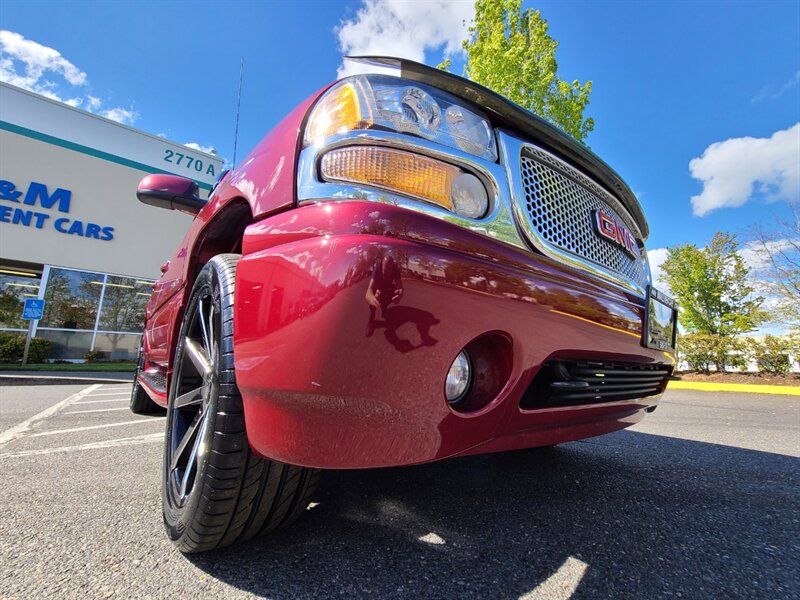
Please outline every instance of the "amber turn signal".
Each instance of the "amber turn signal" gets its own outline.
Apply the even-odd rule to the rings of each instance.
[[[453,197],[454,182],[460,181],[459,177],[465,174],[461,169],[447,163],[418,154],[394,149],[374,146],[352,146],[333,150],[324,155],[321,162],[321,175],[324,180],[365,184],[421,199],[457,213],[459,206],[454,206]]]

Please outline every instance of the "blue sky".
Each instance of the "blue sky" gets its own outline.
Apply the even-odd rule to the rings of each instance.
[[[800,79],[800,2],[603,2],[526,1],[524,7],[540,8],[558,42],[559,76],[595,82],[587,114],[594,117],[597,127],[587,140],[592,149],[619,171],[639,196],[651,225],[650,247],[657,262],[664,247],[687,242],[704,245],[715,231],[743,232],[753,224],[789,215],[788,201],[800,202]],[[299,101],[338,76],[342,51],[400,54],[436,65],[447,51],[459,66],[458,42],[465,34],[461,21],[472,13],[471,2],[399,2],[392,0],[309,2],[18,2],[6,0],[0,9],[6,44],[0,58],[0,72],[32,87],[177,141],[215,147],[221,156],[232,159],[235,105],[240,59],[245,61],[238,154],[240,158]],[[35,67],[27,72],[16,52],[26,52]],[[61,58],[27,45],[28,40],[56,52]]]

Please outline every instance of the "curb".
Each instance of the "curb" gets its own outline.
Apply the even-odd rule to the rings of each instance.
[[[749,393],[770,394],[777,395],[800,396],[800,386],[791,386],[751,384],[716,383],[708,382],[672,381],[667,385],[667,390],[673,389],[678,390],[690,390],[712,392],[728,392]]]
[[[86,376],[60,376],[30,375],[0,374],[0,386],[21,385],[58,385],[103,383],[124,384],[133,382],[133,378],[129,379],[119,378],[107,378]]]

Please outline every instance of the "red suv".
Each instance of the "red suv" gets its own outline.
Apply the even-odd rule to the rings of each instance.
[[[670,300],[651,288],[644,243],[649,229],[635,196],[617,174],[589,150],[543,120],[478,84],[404,59],[372,58],[372,62],[398,67],[400,76],[360,75],[337,81],[299,104],[203,201],[193,181],[166,174],[143,178],[136,195],[143,202],[196,215],[175,256],[165,263],[149,304],[131,408],[136,413],[168,408],[163,475],[163,510],[168,533],[184,553],[207,550],[268,533],[298,517],[306,508],[322,469],[363,468],[416,464],[457,456],[551,445],[611,432],[632,425],[655,408],[674,367],[676,309]]]

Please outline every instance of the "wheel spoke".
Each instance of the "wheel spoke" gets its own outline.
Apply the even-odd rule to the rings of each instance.
[[[203,398],[201,393],[203,388],[201,386],[181,395],[174,400],[175,408],[184,408],[188,406],[202,404]]]
[[[213,345],[215,341],[214,320],[214,306],[212,300],[210,307],[208,319],[209,337],[209,345],[208,347],[211,358],[211,362],[212,366],[216,366],[217,358],[217,352],[215,352]]]
[[[207,421],[205,412],[203,415],[199,417],[201,424],[198,432],[195,438],[193,447],[185,468],[179,491],[181,498],[185,497],[190,475],[195,470],[199,451],[204,435]]]
[[[187,447],[193,442],[198,428],[204,421],[204,414],[198,412],[192,422],[187,429],[177,448],[174,450],[170,467],[173,472],[177,468],[179,460],[185,452]]]
[[[209,362],[213,367],[213,358],[214,354],[212,345],[213,339],[213,330],[210,326],[213,319],[213,300],[209,305],[209,314],[207,320],[204,314],[205,308],[202,298],[199,302],[198,311],[204,345],[206,351],[209,358],[210,358]]]
[[[208,354],[204,348],[193,339],[186,337],[184,340],[184,346],[187,354],[200,375],[205,376],[211,373],[212,367]]]

